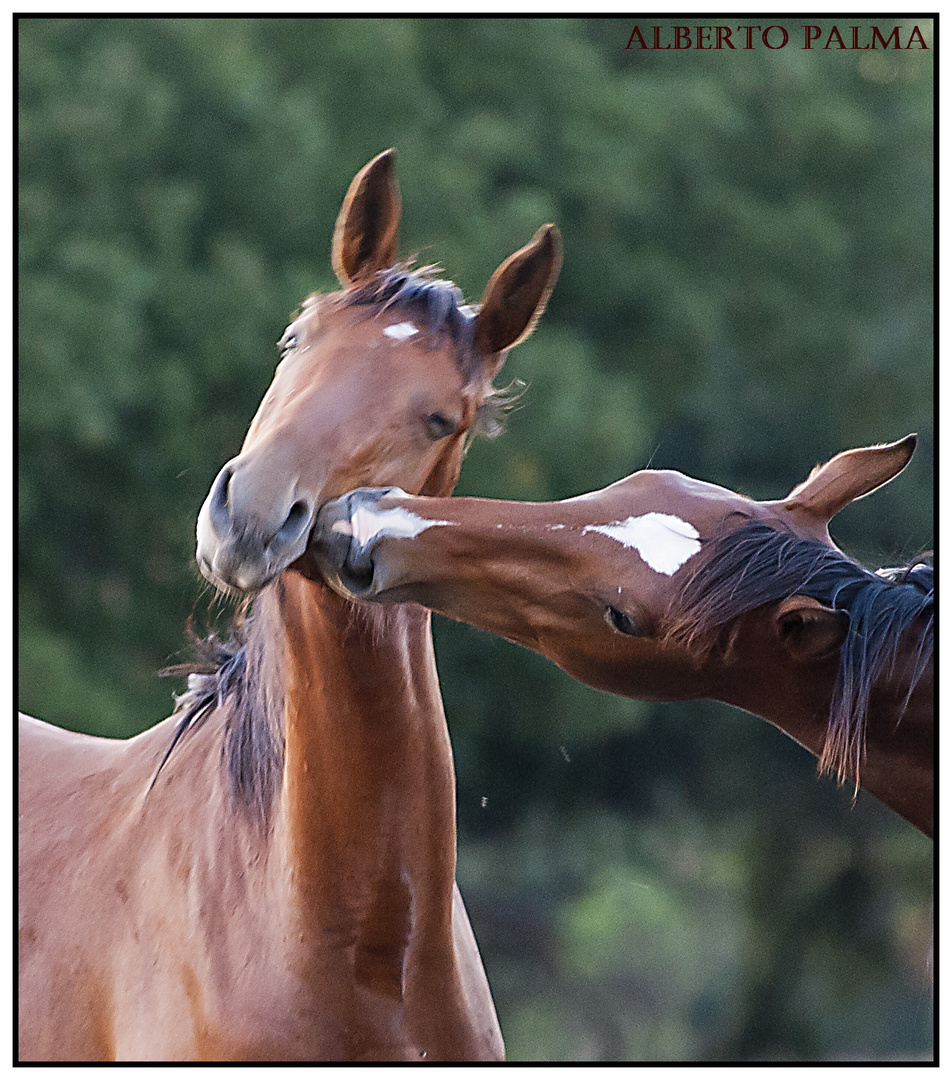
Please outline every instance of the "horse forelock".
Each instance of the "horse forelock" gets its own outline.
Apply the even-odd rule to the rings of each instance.
[[[198,660],[165,669],[160,675],[188,675],[188,688],[176,700],[175,714],[181,717],[165,755],[153,779],[153,786],[185,735],[199,729],[217,709],[225,712],[220,754],[233,804],[246,809],[256,818],[266,823],[280,785],[284,762],[284,665],[278,642],[284,639],[272,629],[273,591],[280,588],[280,580],[260,593],[251,604],[240,606],[227,639],[213,634],[204,639],[191,634]]]
[[[339,294],[343,306],[367,306],[379,311],[395,308],[420,320],[432,335],[449,337],[455,348],[456,363],[468,386],[482,375],[483,363],[475,342],[475,310],[464,303],[461,291],[452,281],[439,278],[440,268],[435,265],[415,268],[408,262],[379,272],[367,283]]]
[[[849,780],[858,786],[865,749],[865,734],[870,695],[875,686],[885,683],[904,692],[899,718],[932,658],[934,593],[932,566],[917,562],[906,567],[874,573],[835,549],[816,541],[803,539],[753,520],[733,531],[706,541],[701,555],[669,609],[664,636],[700,657],[710,651],[722,629],[756,608],[802,594],[849,615],[848,631],[840,649],[825,742],[819,763],[820,771],[834,773],[840,783]]]

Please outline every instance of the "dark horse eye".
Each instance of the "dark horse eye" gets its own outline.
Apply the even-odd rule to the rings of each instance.
[[[425,419],[425,423],[429,436],[435,440],[444,438],[454,433],[457,427],[456,422],[439,412],[435,412],[428,415]]]
[[[621,633],[628,635],[639,635],[638,627],[634,620],[628,615],[613,606],[608,606],[606,613],[606,617],[613,627]]]

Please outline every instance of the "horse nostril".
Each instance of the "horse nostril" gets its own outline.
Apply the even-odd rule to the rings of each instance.
[[[276,534],[273,540],[283,546],[293,543],[310,522],[310,509],[306,503],[299,500],[293,504],[283,524]]]
[[[229,495],[229,487],[233,473],[231,465],[226,465],[221,471],[214,484],[209,502],[209,511],[213,525],[220,531],[224,531],[231,516],[228,503]]]

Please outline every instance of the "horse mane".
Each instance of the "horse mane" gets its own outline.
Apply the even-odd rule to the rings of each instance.
[[[755,608],[801,594],[848,615],[848,630],[840,651],[824,746],[819,761],[819,771],[833,773],[840,784],[849,779],[858,789],[861,764],[864,756],[867,714],[871,690],[881,679],[902,680],[905,693],[897,719],[898,723],[919,680],[931,661],[933,649],[934,567],[917,561],[904,568],[870,571],[836,549],[816,541],[803,539],[759,522],[751,521],[737,529],[705,542],[705,548],[669,609],[665,636],[700,656],[711,650],[722,628]],[[909,646],[900,668],[900,644]]]
[[[185,734],[199,729],[218,708],[225,715],[221,752],[231,796],[239,804],[248,808],[254,817],[266,823],[280,784],[284,765],[284,686],[283,657],[276,650],[280,636],[271,628],[280,579],[255,597],[244,600],[238,608],[227,639],[213,633],[203,639],[194,632],[190,623],[188,629],[196,660],[162,669],[160,676],[188,676],[187,690],[176,698],[173,716],[182,714],[172,739],[154,775],[150,790]]]

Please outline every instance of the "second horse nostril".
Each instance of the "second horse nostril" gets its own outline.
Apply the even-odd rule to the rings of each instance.
[[[297,501],[292,506],[283,524],[275,536],[275,541],[283,545],[293,542],[306,526],[310,518],[310,513],[307,504],[301,501]]]

